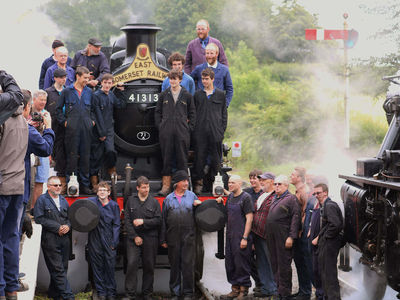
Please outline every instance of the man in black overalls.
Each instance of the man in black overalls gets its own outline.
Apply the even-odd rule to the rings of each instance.
[[[232,290],[229,294],[221,296],[221,299],[244,299],[248,293],[248,289],[251,285],[250,276],[251,269],[250,266],[251,262],[252,246],[251,225],[252,225],[254,206],[251,197],[248,193],[242,191],[241,187],[242,183],[240,176],[236,175],[232,175],[229,179],[228,185],[230,193],[226,204],[228,212],[228,220],[226,232],[226,243],[225,266],[228,281],[232,286]]]
[[[56,299],[75,299],[67,278],[68,262],[70,254],[70,237],[69,237],[71,225],[68,219],[68,203],[65,198],[60,195],[62,185],[60,180],[56,176],[52,176],[47,180],[48,191],[39,197],[34,207],[34,212],[35,222],[42,225],[41,245],[46,264],[50,274],[50,285],[47,293],[49,298]]]
[[[342,213],[337,203],[331,200],[328,196],[328,186],[322,183],[316,185],[314,188],[314,193],[321,205],[321,226],[318,238],[318,261],[324,295],[326,300],[340,300],[340,288],[337,273],[337,256],[338,256],[342,241],[341,232],[343,228],[343,218]]]

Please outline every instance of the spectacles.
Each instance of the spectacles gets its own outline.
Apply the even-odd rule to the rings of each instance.
[[[63,185],[61,184],[48,184],[51,186],[57,187],[61,187]]]
[[[314,192],[313,195],[315,196],[323,193],[324,192]]]
[[[283,184],[281,183],[274,183],[275,186],[279,186]]]

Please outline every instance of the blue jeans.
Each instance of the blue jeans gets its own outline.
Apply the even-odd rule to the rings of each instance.
[[[270,256],[266,240],[255,234],[254,235],[254,241],[256,256],[256,263],[259,276],[262,285],[261,290],[262,294],[270,295],[277,294],[277,288],[271,266],[270,261]]]
[[[0,195],[0,296],[5,295],[5,292],[10,292],[17,291],[19,288],[18,278],[19,270],[19,244],[20,240],[19,229],[21,211],[23,206],[23,195]]]

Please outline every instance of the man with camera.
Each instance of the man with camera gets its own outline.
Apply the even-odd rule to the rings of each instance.
[[[28,138],[28,128],[25,120],[22,114],[23,108],[22,102],[23,98],[21,91],[13,77],[4,71],[0,71],[0,85],[3,92],[0,95],[0,300],[16,300],[19,287],[18,279],[19,267],[19,243],[20,239],[19,230],[19,215],[22,214],[23,204],[24,182],[25,171],[24,158],[27,150]]]
[[[33,101],[31,111],[31,117],[32,125],[42,134],[45,128],[51,128],[51,117],[49,112],[44,109],[47,101],[47,93],[43,90],[38,90],[33,93]],[[43,192],[43,185],[47,180],[49,176],[50,161],[48,156],[44,157],[38,156],[35,163],[36,168],[35,181],[31,206],[33,208],[37,199]]]

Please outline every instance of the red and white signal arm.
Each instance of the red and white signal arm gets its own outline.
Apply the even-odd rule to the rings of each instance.
[[[232,157],[240,157],[241,155],[241,142],[235,141],[233,142],[232,143]]]

